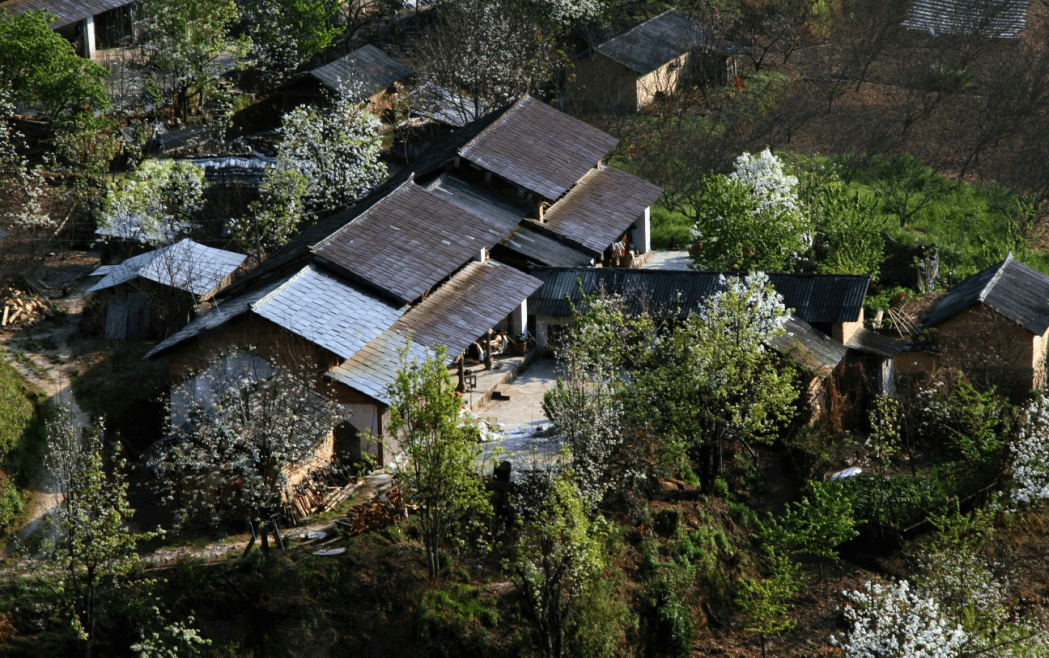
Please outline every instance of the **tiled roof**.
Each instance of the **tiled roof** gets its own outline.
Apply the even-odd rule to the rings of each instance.
[[[506,231],[512,231],[523,218],[529,214],[529,210],[525,207],[514,203],[484,188],[479,187],[450,174],[443,174],[424,187],[430,192],[466,210],[504,226]]]
[[[1006,259],[964,280],[950,289],[934,308],[924,322],[927,327],[936,325],[976,304],[981,303],[1019,324],[1034,334],[1041,335],[1049,328],[1049,277],[1042,273],[1014,259],[1011,252]]]
[[[240,185],[249,185],[256,186],[260,185],[265,176],[268,169],[276,166],[276,158],[253,154],[251,155],[221,156],[213,156],[197,158],[193,158],[189,161],[204,170],[209,187],[230,187]]]
[[[245,255],[204,246],[189,239],[185,239],[177,243],[127,259],[121,264],[101,267],[92,274],[105,277],[85,292],[91,293],[118,285],[139,277],[189,292],[199,297],[204,297],[214,292],[224,279],[235,271],[245,259]]]
[[[510,231],[505,226],[472,213],[444,199],[409,181],[390,193],[355,219],[313,247],[313,253],[338,269],[403,302],[412,302],[486,248],[492,248]]]
[[[575,184],[587,171],[595,166],[618,143],[617,139],[530,96],[525,96],[498,115],[498,119],[458,151],[464,159],[481,167],[548,200],[555,200]]]
[[[516,260],[524,261],[520,265],[533,263],[543,267],[587,267],[593,260],[593,255],[581,248],[577,248],[558,239],[542,226],[524,222],[499,243],[498,249],[505,249],[512,253]],[[496,257],[499,258],[499,252],[495,251]]]
[[[597,52],[622,65],[640,74],[645,74],[657,69],[666,63],[698,46],[704,39],[701,27],[696,21],[675,9],[671,9],[597,46]]]
[[[310,264],[270,293],[252,304],[251,308],[256,314],[321,347],[344,359],[351,356],[393,324],[406,309],[388,302],[345,283],[334,276]]]
[[[57,19],[52,24],[52,28],[60,28],[87,18],[130,4],[134,0],[10,0],[0,4],[0,12],[5,12],[11,16],[17,16],[30,11],[46,11]]]
[[[414,74],[413,70],[372,45],[367,45],[310,72],[309,74],[336,92],[340,92],[344,83],[353,89],[353,85],[360,84],[360,89],[353,100],[362,101],[387,88],[392,84]]]
[[[987,38],[1018,39],[1025,26],[1029,0],[914,0],[903,25],[908,28],[925,32],[934,37],[956,35],[979,35]]]
[[[561,199],[552,205],[545,213],[543,225],[553,232],[589,249],[596,255],[601,253],[629,229],[648,207],[657,201],[662,192],[661,188],[620,170],[604,166],[591,170]]]
[[[840,363],[847,353],[847,348],[792,314],[785,326],[786,332],[769,341],[769,346],[784,355],[793,358],[798,365],[812,372],[827,375]]]
[[[575,305],[581,300],[580,287],[588,296],[601,292],[624,296],[629,312],[637,312],[646,307],[678,315],[686,315],[700,308],[707,297],[724,289],[721,279],[723,273],[665,270],[603,268],[551,268],[534,270],[532,274],[545,284],[529,301],[530,313],[562,317],[570,315],[569,299]],[[770,283],[783,296],[785,306],[793,310],[797,317],[809,323],[829,323],[858,320],[869,281],[866,275],[809,275],[769,274]]]
[[[453,358],[507,315],[542,283],[538,280],[512,268],[491,261],[470,263],[448,282],[400,318],[386,331],[345,362],[327,373],[327,377],[384,402],[389,402],[386,386],[394,380],[399,364],[399,353],[408,346],[410,360],[425,358],[428,349],[440,345],[446,346],[449,358]]]

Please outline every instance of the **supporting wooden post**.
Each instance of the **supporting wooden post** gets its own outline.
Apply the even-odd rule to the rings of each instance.
[[[492,353],[491,346],[492,330],[488,329],[485,335],[484,360],[485,368],[487,370],[492,370]]]
[[[465,376],[464,353],[460,353],[457,359],[458,371],[458,380],[457,391],[461,393],[465,393],[466,387]]]

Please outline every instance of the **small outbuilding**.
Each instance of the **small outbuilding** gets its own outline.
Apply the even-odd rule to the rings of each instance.
[[[1016,260],[1010,252],[1006,259],[962,281],[950,289],[931,310],[921,325],[926,334],[897,357],[900,375],[919,376],[941,367],[958,368],[977,385],[997,388],[1006,394],[1021,396],[1031,390],[1041,388],[1045,382],[1046,341],[1049,337],[1049,277],[1035,269]]]
[[[674,93],[680,85],[691,80],[707,80],[722,84],[736,76],[736,62],[729,48],[715,43],[707,29],[694,19],[675,9],[671,9],[601,44],[591,53],[577,60],[574,80],[569,86],[568,97],[584,108],[598,108],[629,112],[640,110],[660,96]]]
[[[180,328],[190,321],[198,305],[209,300],[231,281],[233,272],[247,259],[244,255],[204,246],[189,239],[184,239],[178,243],[129,258],[119,264],[101,266],[91,275],[103,277],[85,293],[99,293],[102,300],[99,322],[104,328],[104,336],[108,339],[139,339],[152,336],[163,337]]]

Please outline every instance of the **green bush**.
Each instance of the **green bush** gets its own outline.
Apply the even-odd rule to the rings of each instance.
[[[979,391],[959,373],[952,378],[937,381],[919,392],[912,411],[912,438],[934,446],[946,446],[946,457],[964,460],[973,466],[988,466],[1001,456],[1011,426],[1010,417],[1011,405],[994,391]]]
[[[10,526],[21,517],[25,509],[23,497],[14,484],[4,471],[0,469],[0,535],[3,535]]]
[[[438,587],[422,590],[417,609],[417,631],[420,639],[425,640],[435,654],[447,656],[482,655],[490,653],[492,640],[492,629],[498,626],[500,620],[498,612],[488,607],[482,599],[482,591],[465,584],[448,582]]]
[[[653,657],[682,658],[691,655],[695,625],[694,614],[685,602],[691,580],[686,569],[674,568],[662,569],[661,574],[648,583],[642,617],[645,631],[644,635],[646,646],[645,655]]]
[[[852,505],[853,513],[862,534],[872,533],[881,537],[907,531],[924,520],[931,514],[940,514],[944,512],[953,493],[951,486],[934,472],[917,477],[865,474],[845,479],[842,483],[841,493]]]

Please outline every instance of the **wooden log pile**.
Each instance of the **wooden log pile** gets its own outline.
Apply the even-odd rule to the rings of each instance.
[[[0,318],[0,327],[7,329],[33,323],[44,313],[48,310],[49,306],[48,302],[39,296],[29,294],[14,288],[7,288],[0,295],[2,310]]]
[[[350,536],[377,529],[390,525],[406,515],[406,508],[401,496],[400,487],[393,487],[370,502],[356,505],[349,511],[345,517],[339,519],[335,522]]]
[[[353,493],[353,483],[348,483],[345,476],[331,470],[317,470],[310,473],[304,481],[294,486],[292,491],[284,506],[285,520],[294,523],[310,517],[315,514],[332,508],[348,498]]]

